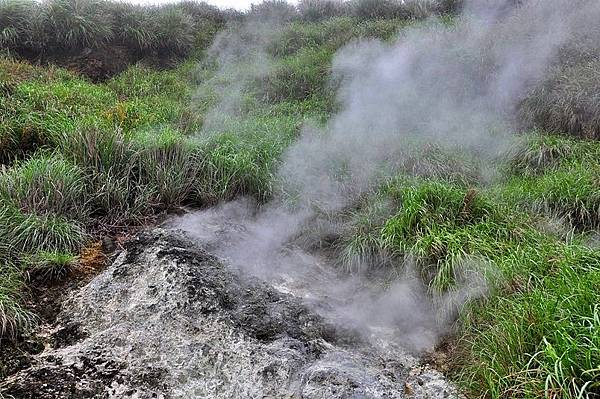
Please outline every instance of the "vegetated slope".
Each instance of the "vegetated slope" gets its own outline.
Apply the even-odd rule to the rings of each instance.
[[[246,194],[266,201],[277,187],[275,175],[280,156],[306,123],[322,124],[337,107],[329,75],[334,52],[355,38],[376,37],[391,41],[409,22],[386,1],[362,1],[344,10],[336,3],[301,2],[300,13],[282,3],[265,3],[251,11],[265,19],[271,14],[290,16],[261,50],[273,63],[266,72],[252,76],[218,68],[213,62],[193,60],[162,72],[138,64],[103,83],[95,84],[57,67],[42,68],[8,58],[0,60],[0,156],[5,166],[0,177],[0,257],[0,325],[4,336],[17,336],[36,322],[23,305],[27,274],[63,275],[72,268],[79,250],[94,236],[141,223],[182,205],[205,206]],[[598,47],[592,36],[569,43],[559,54],[545,78],[519,105],[526,144],[502,162],[500,180],[487,185],[478,165],[469,158],[431,146],[406,161],[399,176],[390,179],[347,210],[331,216],[341,228],[318,244],[339,255],[341,267],[351,273],[366,272],[364,267],[395,268],[408,256],[415,259],[423,279],[434,292],[451,290],[467,267],[487,272],[493,287],[491,297],[465,308],[457,324],[448,369],[473,397],[594,397],[600,391],[600,290],[600,255],[598,244],[600,205],[600,144],[592,139],[599,138]],[[213,107],[221,101],[220,92],[241,82],[236,110],[214,129],[195,135],[207,127]],[[168,45],[168,55],[186,56],[197,48],[190,44],[183,53],[177,45]],[[28,59],[33,50],[17,45],[5,46]],[[148,53],[138,47],[135,60]],[[4,28],[3,38],[13,34]]]

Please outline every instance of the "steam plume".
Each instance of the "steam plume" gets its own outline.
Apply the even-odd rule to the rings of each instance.
[[[332,306],[323,313],[368,327],[377,325],[395,328],[407,346],[420,350],[434,344],[447,320],[438,318],[441,310],[449,307],[456,309],[469,299],[485,293],[485,282],[472,275],[466,279],[464,287],[450,296],[430,300],[419,282],[407,275],[387,290],[360,287],[368,284],[359,277],[342,280],[321,266],[327,259],[288,245],[315,216],[315,207],[332,213],[343,209],[387,177],[398,173],[404,160],[420,148],[435,145],[449,152],[463,152],[480,160],[482,165],[489,165],[515,143],[516,108],[532,88],[542,80],[568,42],[590,33],[584,30],[600,21],[600,2],[591,0],[531,0],[517,6],[513,0],[499,1],[473,0],[466,3],[464,14],[452,25],[435,19],[405,30],[395,43],[389,44],[374,40],[353,42],[339,51],[333,61],[333,80],[339,84],[337,97],[341,111],[334,115],[323,129],[305,127],[301,136],[285,153],[279,174],[283,192],[256,214],[245,203],[235,203],[184,220],[191,231],[211,217],[231,217],[244,227],[244,232],[229,235],[230,246],[221,246],[220,253],[234,264],[267,277],[308,284],[313,291],[305,296],[328,294]],[[293,209],[286,206],[283,198],[291,193],[299,200]],[[236,49],[241,43],[233,41],[226,49]],[[493,168],[489,167],[485,176],[493,176]],[[228,112],[221,105],[217,112]]]

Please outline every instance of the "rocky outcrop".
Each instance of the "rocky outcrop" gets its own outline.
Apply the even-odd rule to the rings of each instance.
[[[130,241],[109,267],[86,286],[75,292],[63,305],[57,326],[52,336],[54,345],[39,355],[31,367],[12,376],[0,385],[0,393],[17,398],[369,398],[443,398],[456,397],[453,389],[442,377],[393,344],[377,345],[366,341],[351,330],[334,325],[306,307],[301,299],[279,291],[267,283],[233,270],[180,233],[157,230],[142,234]]]

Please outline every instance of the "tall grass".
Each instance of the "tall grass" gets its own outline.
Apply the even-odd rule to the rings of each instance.
[[[585,138],[600,138],[600,129],[599,104],[600,92],[596,83],[600,77],[600,61],[592,61],[558,70],[536,89],[531,94],[523,103],[521,109],[522,116],[528,124],[556,133],[568,132],[573,135]]]
[[[19,334],[30,329],[35,324],[35,318],[32,313],[25,309],[22,304],[23,295],[21,290],[24,284],[21,274],[14,266],[2,259],[0,266],[0,337],[14,337]]]
[[[144,55],[153,55],[159,57],[191,54],[194,44],[208,45],[217,28],[225,24],[225,15],[216,8],[205,3],[197,3],[189,1],[176,5],[150,6],[128,5],[113,1],[99,0],[46,0],[39,2],[24,0],[1,0],[0,5],[0,45],[26,57],[39,56],[53,56],[61,53],[74,53],[89,49],[97,49],[106,46],[122,46],[137,59]]]
[[[176,131],[168,129],[164,129],[159,132],[147,131],[142,134],[138,134],[135,139],[139,148],[140,167],[142,178],[142,183],[151,187],[155,197],[152,202],[159,208],[166,210],[176,208],[189,201],[195,186],[198,172],[198,165],[195,156],[197,145],[192,141],[187,139]]]
[[[150,212],[152,205],[151,199],[153,194],[152,189],[141,184],[141,172],[139,168],[139,154],[133,143],[123,135],[121,130],[113,129],[105,130],[97,128],[81,129],[65,139],[61,146],[61,151],[75,163],[85,170],[90,177],[90,192],[93,193],[90,198],[90,214],[102,223],[106,223],[110,225],[122,225],[139,221]]]
[[[113,27],[114,21],[112,15],[106,12],[105,2],[101,0],[48,0],[42,4],[41,22],[44,27],[47,37],[41,38],[42,42],[61,48],[70,49],[87,47],[96,48],[113,40]]]
[[[48,154],[40,153],[24,161],[20,162],[0,175],[0,196],[6,200],[12,202],[22,210],[29,213],[46,214],[51,213],[83,220],[87,217],[87,183],[81,170],[57,154]]]
[[[576,256],[563,259],[557,259],[551,273],[532,288],[503,298],[499,297],[474,310],[469,316],[461,344],[466,351],[455,356],[465,356],[458,362],[461,366],[458,376],[474,397],[487,397],[498,398],[511,397],[534,398],[540,397],[581,398],[593,398],[600,390],[600,368],[600,320],[599,297],[597,287],[600,282],[600,253],[577,248]]]
[[[505,191],[508,198],[515,202],[524,206],[529,209],[539,213],[544,213],[565,218],[571,226],[579,230],[596,229],[600,226],[600,185],[598,181],[599,165],[576,164],[562,167],[535,178],[515,178],[506,186]]]
[[[31,21],[32,15],[35,11],[36,4],[34,1],[22,0],[1,0],[0,5],[0,48],[17,49],[24,45],[29,44],[32,39],[32,30]]]
[[[28,274],[35,277],[39,277],[45,280],[59,280],[67,276],[71,271],[76,262],[76,258],[72,253],[56,250],[52,251],[39,251],[33,254],[25,256],[23,260]]]

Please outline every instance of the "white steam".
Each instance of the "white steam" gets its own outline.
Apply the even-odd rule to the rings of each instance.
[[[465,14],[450,25],[434,19],[404,31],[395,43],[387,44],[373,40],[355,42],[339,51],[333,60],[333,76],[339,87],[337,98],[341,109],[323,129],[305,128],[300,138],[285,152],[279,173],[286,195],[292,193],[298,200],[293,210],[286,206],[282,196],[258,210],[242,201],[178,220],[185,228],[212,242],[216,251],[239,267],[281,283],[282,288],[313,300],[322,313],[372,334],[376,330],[393,331],[407,347],[422,351],[435,343],[455,312],[468,300],[485,294],[484,272],[465,273],[457,291],[438,298],[431,298],[418,279],[405,274],[391,287],[379,288],[360,276],[343,279],[330,270],[327,257],[305,251],[289,244],[315,219],[315,206],[330,213],[342,210],[386,177],[396,174],[404,161],[425,146],[434,145],[447,151],[467,153],[489,167],[483,178],[493,176],[493,161],[514,144],[516,108],[532,87],[541,81],[565,44],[574,37],[585,36],[585,29],[600,20],[600,2],[591,0],[530,0],[515,8],[513,0],[500,1],[481,0],[467,2]],[[227,36],[227,47],[224,36],[217,41],[220,58],[232,51],[247,59],[246,51],[256,55],[256,70],[259,74],[269,70],[269,64],[260,64],[265,41],[259,40],[247,47],[242,37]],[[242,94],[242,86],[235,86],[215,110],[215,114],[227,114]],[[228,68],[236,65],[237,58],[225,62]],[[253,79],[257,74],[251,69],[249,75]],[[477,264],[467,270],[482,268]]]

